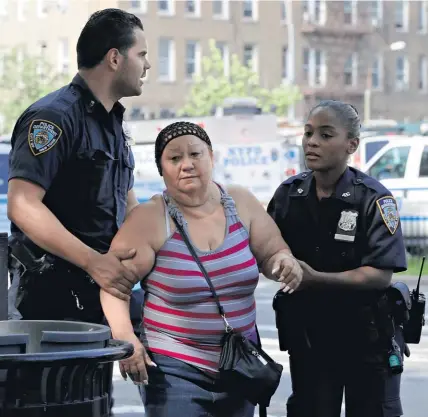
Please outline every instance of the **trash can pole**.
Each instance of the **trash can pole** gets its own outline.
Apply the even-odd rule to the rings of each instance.
[[[8,290],[8,233],[0,233],[0,320],[8,320],[8,302],[7,298]]]

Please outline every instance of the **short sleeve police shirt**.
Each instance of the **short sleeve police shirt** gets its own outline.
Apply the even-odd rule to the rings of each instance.
[[[9,156],[9,179],[23,179],[41,186],[46,192],[43,201],[64,226],[86,244],[103,252],[107,250],[115,234],[125,219],[128,192],[133,186],[134,159],[129,140],[123,130],[123,116],[124,108],[117,102],[109,113],[94,96],[82,78],[78,74],[70,84],[34,103],[19,119],[12,134],[12,149]],[[12,224],[12,232],[20,230]]]

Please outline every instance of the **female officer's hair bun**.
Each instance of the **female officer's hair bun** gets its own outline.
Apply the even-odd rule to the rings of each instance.
[[[337,100],[324,100],[315,106],[310,112],[311,113],[318,108],[325,108],[333,110],[344,126],[347,130],[348,134],[348,138],[358,138],[360,135],[361,121],[357,109],[353,105]]]

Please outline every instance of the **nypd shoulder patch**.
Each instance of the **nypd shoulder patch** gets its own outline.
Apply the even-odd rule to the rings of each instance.
[[[377,205],[381,215],[384,222],[391,234],[395,233],[398,227],[399,223],[399,214],[397,204],[395,198],[391,196],[386,196],[377,200]]]
[[[58,141],[62,134],[62,129],[55,124],[49,121],[45,120],[33,120],[30,125],[29,129],[28,138],[29,145],[33,155],[37,156],[46,152],[52,148]]]

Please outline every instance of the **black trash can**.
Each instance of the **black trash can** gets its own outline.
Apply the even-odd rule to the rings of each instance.
[[[133,345],[129,343],[110,339],[110,329],[106,326],[89,323],[62,321],[0,321],[0,417],[108,417],[110,412],[109,400],[112,384],[113,362],[131,356],[133,352]]]

